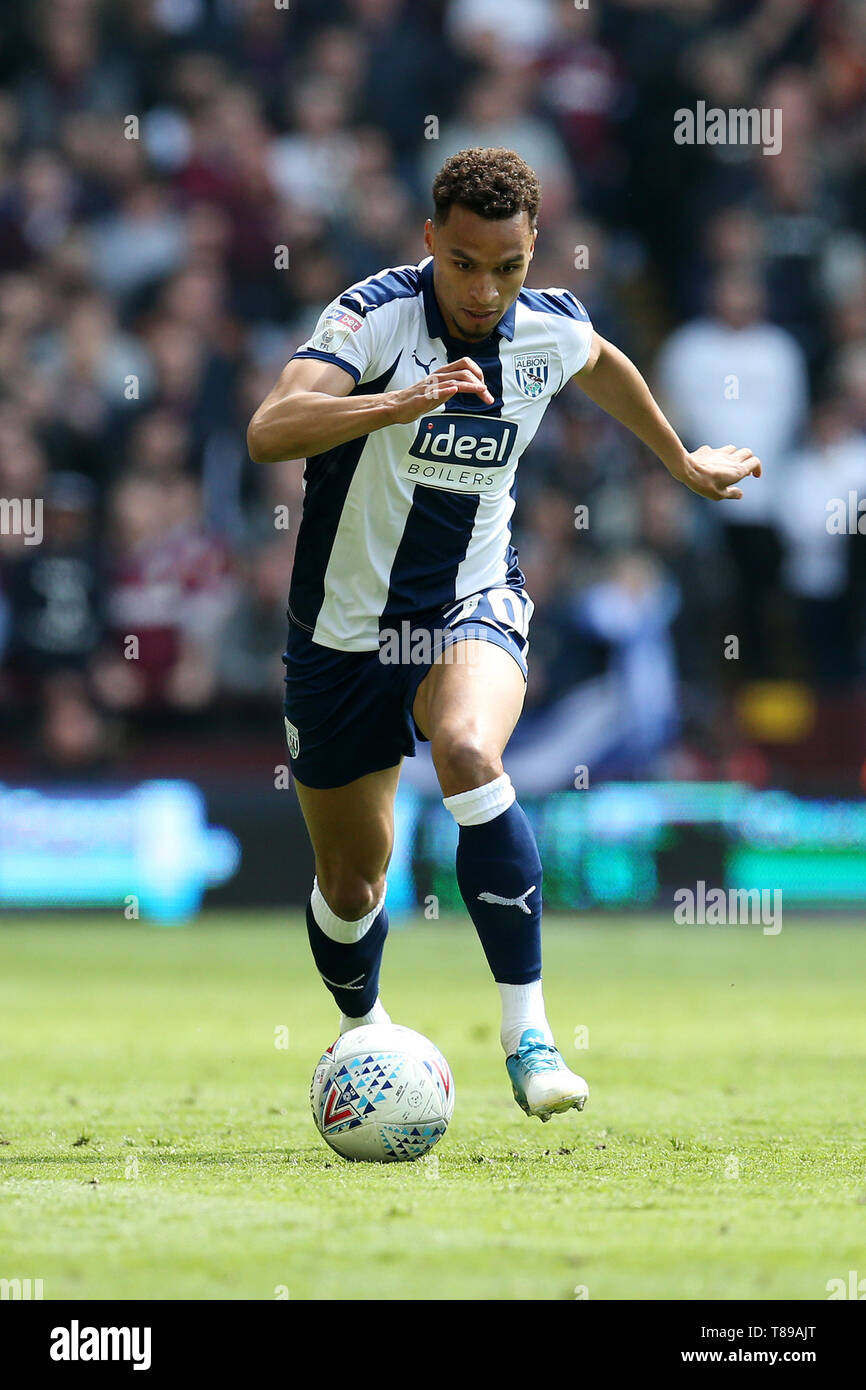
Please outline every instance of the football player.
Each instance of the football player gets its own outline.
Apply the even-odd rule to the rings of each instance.
[[[534,835],[501,759],[524,703],[530,602],[510,535],[517,467],[552,397],[572,383],[642,440],[679,482],[712,501],[740,498],[742,480],[760,475],[760,462],[748,448],[703,446],[689,453],[663,414],[634,364],[594,331],[584,307],[567,288],[532,290],[524,287],[536,244],[540,191],[535,173],[512,150],[476,148],[449,157],[433,182],[433,213],[423,230],[427,256],[418,264],[383,270],[354,285],[324,309],[312,338],[298,349],[248,427],[249,454],[258,462],[306,458],[304,505],[289,595],[285,723],[296,788],[315,853],[315,877],[306,914],[315,965],[341,1011],[340,1031],[389,1020],[379,996],[379,971],[387,929],[386,872],[393,841],[393,806],[403,756],[413,756],[416,738],[428,740],[446,807],[459,826],[456,879],[502,998],[501,1040],[515,1099],[526,1113],[547,1121],[553,1113],[585,1106],[588,1084],[565,1065],[546,1018],[541,979],[542,867]]]

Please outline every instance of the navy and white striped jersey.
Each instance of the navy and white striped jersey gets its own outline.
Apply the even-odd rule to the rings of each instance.
[[[387,269],[356,284],[325,309],[311,339],[293,355],[337,363],[355,379],[357,395],[406,388],[434,368],[468,354],[479,364],[494,402],[490,405],[471,395],[457,395],[410,424],[392,424],[306,460],[303,511],[289,597],[289,615],[321,645],[345,651],[376,650],[381,630],[415,614],[442,607],[491,586],[524,583],[510,539],[517,463],[536,432],[549,401],[587,361],[593,330],[584,308],[569,290],[524,290],[485,341],[470,345],[449,336],[434,294],[432,257],[418,264]]]

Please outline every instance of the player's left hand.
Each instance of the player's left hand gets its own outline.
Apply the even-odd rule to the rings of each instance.
[[[736,485],[748,476],[761,477],[761,461],[747,448],[738,448],[730,444],[718,449],[704,444],[687,456],[687,463],[681,479],[692,491],[710,500],[729,500],[742,498],[744,492]]]

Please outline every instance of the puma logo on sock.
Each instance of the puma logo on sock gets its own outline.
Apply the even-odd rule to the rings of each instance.
[[[527,905],[525,900],[536,890],[537,885],[533,885],[517,898],[505,898],[486,891],[478,894],[478,900],[493,904],[519,907],[521,911],[527,915],[531,915],[531,908]]]

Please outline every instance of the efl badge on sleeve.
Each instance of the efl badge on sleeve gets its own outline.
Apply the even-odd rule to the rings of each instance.
[[[358,332],[363,325],[363,319],[342,307],[338,306],[327,313],[322,328],[311,341],[310,346],[317,350],[329,353],[335,353],[352,334]]]

